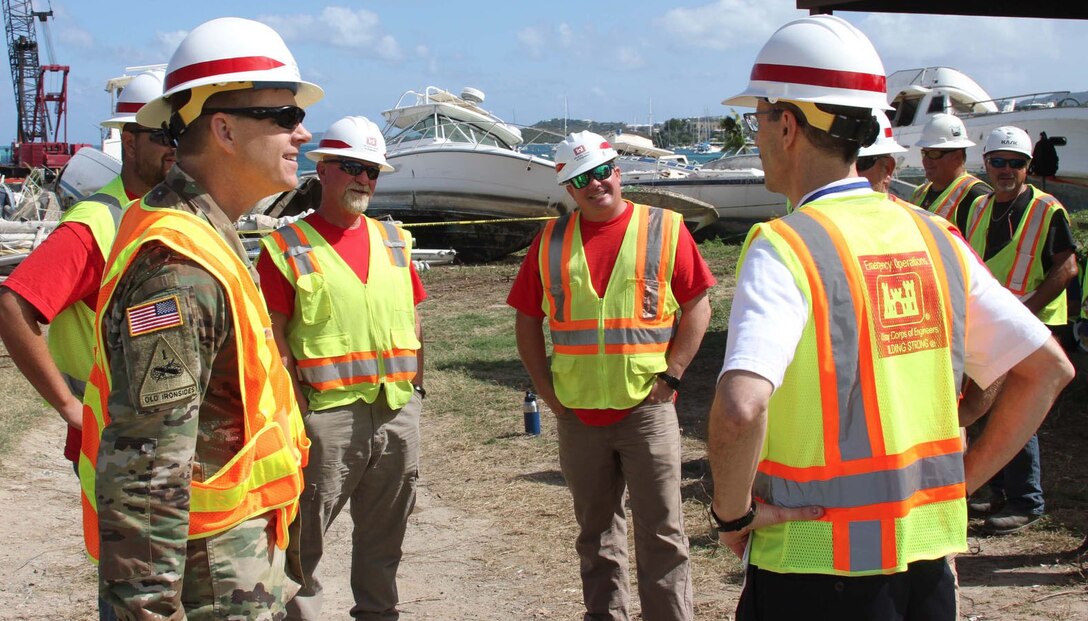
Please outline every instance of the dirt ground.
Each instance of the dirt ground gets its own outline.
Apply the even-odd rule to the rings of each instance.
[[[545,413],[541,438],[522,437],[516,408],[521,371],[515,357],[484,363],[460,353],[443,357],[429,336],[435,364],[429,367],[420,499],[410,524],[400,581],[402,619],[471,620],[581,619],[581,600],[571,507],[556,457],[554,424]],[[1025,533],[1002,538],[970,537],[971,550],[958,558],[963,620],[1088,619],[1088,595],[1085,561],[1073,553],[1088,531],[1088,487],[1083,459],[1088,442],[1088,392],[1082,387],[1069,393],[1041,430],[1049,517]],[[62,454],[63,427],[57,415],[48,412],[26,425],[17,442],[0,457],[0,619],[94,620],[94,572],[82,553],[77,481]],[[705,459],[705,431],[709,392],[724,349],[724,329],[709,333],[700,354],[686,375],[678,406],[684,434],[683,459],[686,529],[691,540],[697,620],[730,619],[740,587],[740,563],[715,545],[704,510],[712,491]],[[494,318],[500,331],[508,329],[509,311],[501,305],[516,265],[425,274],[430,307]],[[342,618],[352,603],[348,581],[350,522],[344,514],[333,527],[334,542],[323,563],[328,618]],[[4,355],[0,360],[0,416],[43,407]],[[464,402],[476,396],[477,418],[467,418],[443,391]],[[490,404],[495,393],[502,404]]]

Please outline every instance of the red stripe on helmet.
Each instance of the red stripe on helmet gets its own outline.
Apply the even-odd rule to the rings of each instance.
[[[754,81],[762,81],[783,82],[833,88],[850,89],[886,93],[886,79],[883,75],[795,66],[772,64],[755,64],[749,78]]]
[[[563,163],[557,163],[556,166],[556,171],[557,173],[561,171],[565,166],[567,164]]]
[[[603,150],[603,149],[607,149],[611,148],[611,144],[606,141],[605,141],[600,144],[599,148]]]
[[[242,57],[221,59],[197,63],[179,68],[166,76],[164,90],[169,90],[180,84],[193,80],[214,76],[241,72],[267,70],[285,66],[282,62],[272,58],[263,56]]]
[[[353,146],[341,140],[330,139],[322,139],[319,143],[318,148],[332,148],[349,149]]]
[[[138,102],[118,102],[116,106],[116,113],[120,114],[123,113],[136,113],[143,107],[144,103]]]

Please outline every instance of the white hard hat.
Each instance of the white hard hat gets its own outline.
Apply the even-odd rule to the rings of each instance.
[[[100,123],[102,127],[122,129],[125,124],[137,123],[136,114],[144,105],[162,95],[165,71],[161,69],[154,69],[139,74],[132,78],[119,95],[111,118]]]
[[[727,105],[755,107],[757,99],[767,99],[771,104],[781,100],[839,105],[858,108],[887,110],[885,69],[882,62],[871,42],[862,32],[841,18],[831,15],[814,15],[789,22],[776,31],[759,52],[751,72],[748,87],[741,93],[721,102]]]
[[[557,182],[561,185],[577,175],[592,169],[601,164],[618,158],[618,154],[606,139],[598,134],[589,131],[573,132],[556,147],[556,160]]]
[[[913,145],[925,149],[947,150],[964,148],[975,146],[974,142],[970,140],[965,126],[962,120],[957,116],[945,113],[937,113],[924,125],[920,140]]]
[[[873,114],[879,125],[879,132],[875,141],[872,145],[860,149],[858,153],[858,157],[865,157],[881,155],[890,155],[900,153],[906,153],[908,149],[900,145],[895,139],[892,128],[887,116],[882,109],[874,109]]]
[[[224,17],[203,23],[190,32],[181,42],[168,63],[162,97],[150,102],[139,111],[137,118],[140,124],[151,127],[159,127],[170,120],[172,111],[167,98],[185,90],[194,91],[192,99],[178,111],[185,126],[191,123],[200,113],[207,97],[216,92],[254,88],[289,88],[295,90],[295,104],[304,108],[320,100],[324,93],[320,87],[301,80],[297,63],[278,33],[263,23],[235,17]]]
[[[306,157],[314,161],[319,161],[325,157],[344,157],[378,164],[383,172],[391,172],[395,170],[386,160],[386,143],[377,125],[364,116],[347,116],[333,123],[320,141],[318,148],[306,153]]]
[[[996,151],[1008,151],[1020,153],[1031,159],[1033,147],[1032,142],[1026,131],[1020,128],[1011,126],[1004,126],[993,129],[987,139],[983,151],[983,155]]]

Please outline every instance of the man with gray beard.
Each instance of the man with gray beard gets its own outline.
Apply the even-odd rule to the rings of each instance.
[[[322,189],[321,203],[316,212],[265,237],[257,268],[271,317],[274,336],[292,378],[312,446],[298,518],[292,526],[291,537],[301,536],[299,558],[288,566],[300,567],[302,588],[288,606],[288,619],[315,620],[341,612],[321,613],[322,586],[314,575],[323,553],[325,531],[350,499],[353,524],[351,582],[355,604],[349,612],[354,619],[393,621],[398,618],[396,577],[408,517],[414,507],[419,456],[419,420],[424,396],[422,333],[415,307],[427,296],[411,261],[411,234],[392,224],[364,216],[380,173],[394,170],[385,160],[386,144],[377,126],[364,117],[350,116],[333,123],[316,149],[305,155],[316,162]]]

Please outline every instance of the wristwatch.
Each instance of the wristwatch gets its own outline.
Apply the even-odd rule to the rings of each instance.
[[[421,399],[425,399],[427,392],[425,388],[421,385],[417,385],[413,384],[413,390],[419,395]]]
[[[663,372],[657,374],[657,377],[661,380],[674,391],[678,390],[681,384],[681,380],[678,378]]]
[[[736,532],[742,530],[750,525],[754,519],[756,514],[756,504],[754,499],[747,513],[740,518],[729,521],[724,521],[713,511],[713,505],[710,506],[710,515],[717,525],[717,531],[721,533],[730,532]]]

